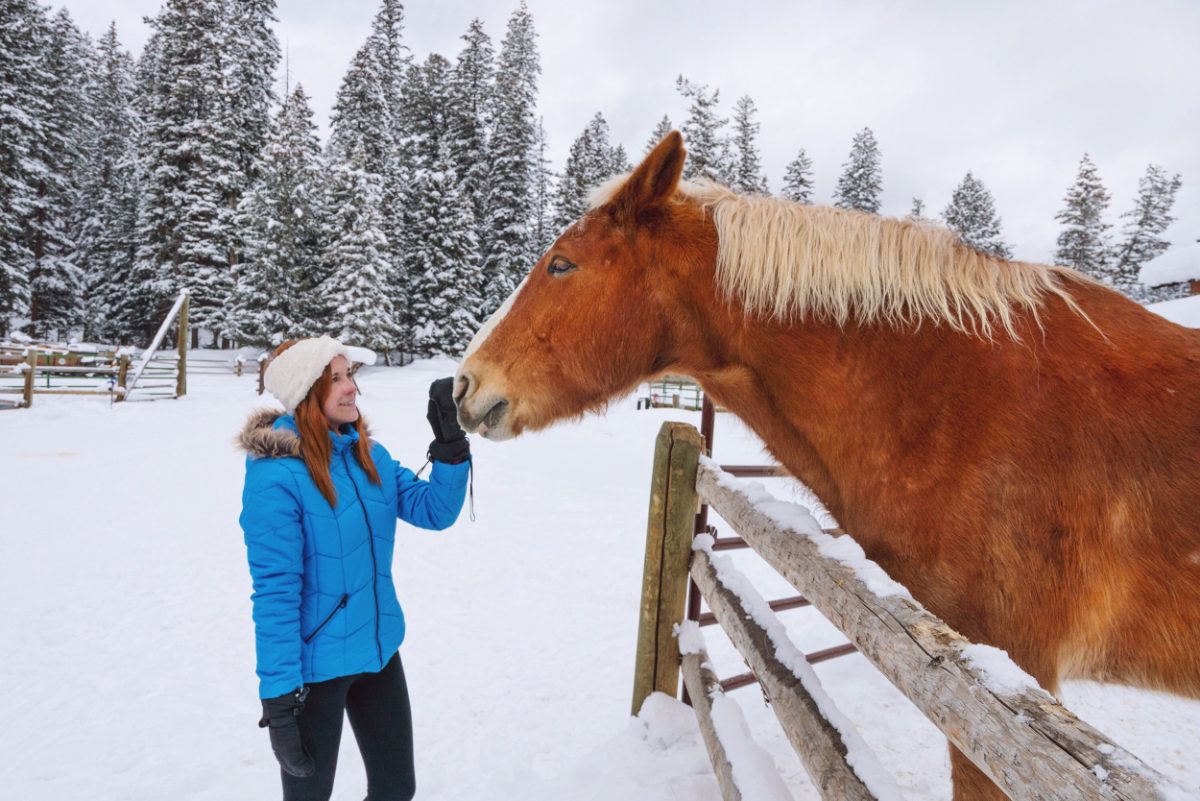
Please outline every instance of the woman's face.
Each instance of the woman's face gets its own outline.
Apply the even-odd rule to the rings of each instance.
[[[357,387],[349,372],[349,365],[344,356],[338,356],[330,363],[331,383],[329,392],[323,403],[322,409],[331,427],[337,428],[341,425],[356,422],[360,414],[356,404]]]

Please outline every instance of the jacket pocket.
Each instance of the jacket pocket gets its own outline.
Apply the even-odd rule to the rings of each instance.
[[[314,630],[304,637],[303,642],[307,644],[337,615],[337,613],[346,607],[348,600],[348,594],[344,594],[336,606]]]

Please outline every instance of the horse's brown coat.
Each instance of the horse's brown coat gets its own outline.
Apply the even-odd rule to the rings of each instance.
[[[972,640],[1000,647],[1052,692],[1068,677],[1113,681],[1200,697],[1200,332],[1174,325],[1092,281],[1067,278],[1064,287],[1079,308],[1047,294],[1035,320],[1027,310],[1015,313],[1016,335],[974,336],[927,320],[919,325],[767,319],[750,315],[714,281],[719,236],[709,213],[675,192],[684,158],[681,138],[673,133],[656,148],[614,195],[561,237],[537,266],[507,315],[464,363],[460,376],[461,416],[472,427],[493,409],[488,426],[502,437],[582,414],[662,371],[693,375],[714,400],[747,421],[782,464],[813,489],[870,556],[932,611]],[[954,752],[955,800],[1004,798],[980,772]],[[581,266],[567,275],[549,276],[545,266],[555,253]]]

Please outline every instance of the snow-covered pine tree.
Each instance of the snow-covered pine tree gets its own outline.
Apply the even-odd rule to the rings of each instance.
[[[325,330],[321,288],[327,276],[322,261],[321,222],[323,211],[323,166],[320,147],[307,96],[299,84],[285,100],[274,121],[268,141],[254,169],[259,178],[240,204],[245,254],[236,271],[237,281],[230,314],[230,336],[237,341],[272,347],[293,336],[315,335]]]
[[[1075,268],[1110,286],[1116,285],[1111,265],[1108,231],[1111,226],[1103,220],[1111,197],[1101,182],[1095,165],[1086,152],[1079,165],[1076,179],[1064,199],[1065,207],[1054,216],[1064,226],[1057,238],[1057,249],[1054,256],[1056,263]]]
[[[805,148],[800,148],[797,156],[786,168],[781,194],[785,199],[804,204],[813,204],[813,174],[811,158],[807,154]]]
[[[969,171],[956,188],[948,205],[942,213],[942,218],[948,228],[958,234],[963,243],[981,252],[1001,258],[1011,258],[1011,251],[1001,236],[1001,220],[996,212],[992,196],[983,183]]]
[[[271,128],[271,111],[277,100],[273,88],[274,77],[280,61],[280,47],[271,24],[275,21],[276,0],[237,0],[226,5],[228,38],[225,44],[228,80],[226,87],[227,116],[232,127],[226,134],[235,138],[234,156],[243,177],[242,186],[237,194],[256,180],[255,169]]]
[[[597,112],[573,143],[562,175],[558,184],[555,201],[554,227],[560,232],[586,213],[588,196],[592,189],[616,173],[621,157],[610,143],[608,125],[602,114]]]
[[[455,180],[447,147],[443,144],[430,167],[419,170],[405,201],[405,232],[419,229],[420,234],[405,251],[405,266],[412,298],[409,313],[414,352],[422,356],[441,355],[460,357],[481,323],[477,316],[480,300],[478,293],[480,281],[478,262],[471,257],[478,250],[471,225],[472,213]]]
[[[147,336],[182,287],[191,290],[190,319],[193,325],[193,346],[198,344],[200,328],[219,330],[224,324],[224,306],[233,287],[229,261],[237,243],[236,206],[243,180],[236,137],[229,136],[230,112],[225,71],[233,69],[226,44],[232,38],[227,28],[229,18],[224,0],[168,0],[151,24],[156,33],[146,91],[142,151],[142,202],[139,212],[139,245],[134,276],[156,274],[151,308],[143,309]]]
[[[767,179],[762,170],[761,158],[756,140],[761,126],[756,120],[757,108],[752,98],[747,94],[737,100],[734,111],[732,144],[734,160],[733,179],[731,186],[734,190],[742,193],[765,195],[769,194]]]
[[[917,221],[925,221],[929,218],[925,218],[925,205],[923,200],[917,197],[912,197],[912,205],[907,218]]]
[[[728,182],[732,171],[727,142],[722,131],[729,120],[716,116],[720,90],[715,89],[710,93],[707,86],[695,84],[680,75],[676,82],[677,91],[689,102],[688,119],[681,125],[687,148],[687,158],[683,174],[684,179],[704,177],[721,182]]]
[[[404,188],[411,178],[401,144],[406,135],[401,107],[403,102],[404,79],[411,61],[411,55],[403,41],[404,23],[404,9],[400,0],[381,0],[380,8],[372,22],[371,34],[367,44],[374,52],[387,115],[391,129],[390,149],[381,168],[381,211],[384,233],[389,243],[389,259],[393,272],[390,281],[397,287],[402,286],[403,277],[397,274],[402,256],[401,205]]]
[[[1140,284],[1138,277],[1142,264],[1166,252],[1170,243],[1161,236],[1175,219],[1170,213],[1181,184],[1180,174],[1170,175],[1161,167],[1151,163],[1139,183],[1139,192],[1133,208],[1120,216],[1126,222],[1122,230],[1122,240],[1115,253],[1114,275],[1116,288],[1128,295],[1144,302],[1155,302],[1180,295],[1179,288],[1166,288],[1155,291]]]
[[[669,134],[675,128],[667,115],[664,115],[653,131],[643,151],[643,156],[647,154]]]
[[[418,256],[426,251],[432,222],[427,216],[431,208],[440,207],[441,197],[431,202],[422,195],[428,191],[441,191],[442,183],[430,180],[429,173],[448,171],[452,182],[456,180],[452,164],[447,163],[451,135],[451,64],[439,54],[431,54],[423,63],[410,65],[407,72],[401,112],[406,133],[402,148],[406,158],[406,171],[409,177],[400,199],[401,214],[398,220],[402,240],[394,251],[400,254],[396,272],[404,278],[393,285],[393,305],[397,322],[402,328],[403,351],[418,353],[416,335],[420,326],[420,311],[433,300],[427,293],[431,284],[421,276],[429,261]]]
[[[379,53],[374,41],[369,39],[356,53],[337,93],[332,115],[329,148],[330,154],[343,161],[356,160],[361,168],[381,179],[387,173],[396,152],[395,127],[382,66],[379,61]]]
[[[30,154],[41,166],[25,236],[32,258],[29,268],[30,304],[29,333],[38,338],[64,338],[81,320],[82,277],[72,258],[85,204],[81,184],[85,159],[85,149],[92,136],[93,121],[89,103],[88,85],[94,73],[94,50],[63,8],[49,22],[41,52],[42,70],[49,82],[42,88],[46,107],[41,126],[44,134]]]
[[[500,52],[493,105],[494,126],[489,146],[490,163],[486,220],[484,227],[482,308],[479,317],[485,320],[511,293],[539,256],[532,229],[535,216],[533,183],[537,164],[536,106],[537,78],[540,70],[533,19],[523,0],[510,18]]]
[[[334,154],[328,169],[328,189],[323,262],[329,276],[320,292],[331,301],[332,313],[325,332],[333,334],[346,343],[376,349],[388,349],[394,341],[396,324],[387,279],[391,268],[387,261],[387,243],[382,228],[382,218],[379,211],[380,200],[379,177],[355,161],[357,155],[352,152],[345,155]]]
[[[537,250],[543,252],[552,244],[558,233],[553,224],[554,203],[553,194],[556,188],[555,179],[547,154],[548,144],[542,118],[538,120],[536,147],[537,158],[535,165],[534,192],[534,220],[532,230],[533,237]]]
[[[44,10],[35,0],[0,0],[0,132],[0,231],[0,336],[8,336],[11,319],[27,317],[29,309],[29,272],[32,259],[26,236],[27,225],[36,195],[41,165],[35,155],[45,137],[44,122],[47,111],[45,87],[48,82],[41,57],[47,23]]]
[[[130,290],[131,273],[136,246],[137,205],[138,201],[136,143],[140,122],[134,106],[135,90],[133,57],[121,47],[114,22],[97,44],[97,65],[95,79],[90,85],[90,104],[95,121],[93,141],[88,149],[82,193],[91,200],[76,243],[75,261],[84,276],[84,338],[128,342],[133,322],[123,317],[128,308],[123,301]]]
[[[881,173],[880,154],[876,140],[870,128],[866,127],[854,136],[848,162],[843,165],[843,172],[838,181],[834,196],[835,206],[846,209],[852,209],[874,214],[879,214],[881,199]]]
[[[487,208],[488,155],[487,143],[491,122],[495,75],[494,51],[490,37],[485,32],[481,21],[477,17],[470,24],[466,33],[459,37],[466,43],[457,58],[450,80],[450,152],[463,196],[470,205],[473,217],[472,226],[476,239],[481,240]]]
[[[623,174],[631,172],[633,167],[622,144],[616,144],[611,151],[611,157],[610,176]]]

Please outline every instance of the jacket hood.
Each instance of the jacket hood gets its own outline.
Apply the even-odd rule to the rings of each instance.
[[[300,458],[300,439],[293,417],[276,409],[260,409],[253,411],[241,431],[234,443],[249,455],[257,458],[268,457],[293,457]],[[339,448],[338,439],[342,440],[345,446],[351,445],[358,439],[357,431],[352,428],[348,434],[331,434],[335,441],[335,451]],[[369,427],[364,417],[363,422],[370,440]]]
[[[234,442],[248,454],[255,457],[300,457],[299,436],[291,427],[275,427],[275,422],[285,414],[275,409],[260,409],[252,412],[242,430]]]

